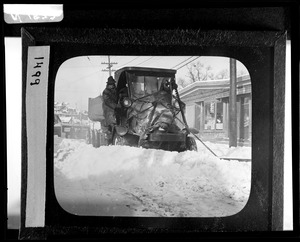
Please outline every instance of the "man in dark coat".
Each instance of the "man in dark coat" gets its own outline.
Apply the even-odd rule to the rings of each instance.
[[[116,124],[116,121],[115,110],[117,106],[117,92],[116,88],[115,81],[111,75],[108,79],[106,87],[103,92],[102,94],[103,100],[103,109],[105,120],[106,125],[110,132],[112,129],[112,125]]]

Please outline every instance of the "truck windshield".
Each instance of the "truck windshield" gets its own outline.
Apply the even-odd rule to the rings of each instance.
[[[171,79],[169,78],[171,77],[167,77],[147,76],[134,76],[136,77],[131,80],[132,90],[133,88],[133,96],[137,97],[141,97],[147,95],[152,94],[156,92],[160,89],[161,83],[165,80]]]

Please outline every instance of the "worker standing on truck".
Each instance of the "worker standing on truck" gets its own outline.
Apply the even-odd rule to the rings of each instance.
[[[110,133],[112,132],[112,127],[115,123],[116,125],[116,119],[115,110],[117,106],[117,93],[115,81],[113,77],[111,76],[110,76],[107,81],[107,85],[102,94],[103,100],[103,111],[105,119],[104,121],[105,125]]]

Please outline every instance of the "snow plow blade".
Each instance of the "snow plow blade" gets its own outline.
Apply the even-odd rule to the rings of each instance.
[[[251,162],[251,159],[249,158],[243,158],[229,157],[218,157],[219,159],[228,160],[237,160],[241,162]]]
[[[251,162],[251,158],[244,158],[228,157],[221,157],[214,153],[200,138],[193,133],[192,133],[195,137],[198,140],[211,152],[214,156],[222,160],[238,160],[240,162]]]
[[[99,96],[95,98],[89,98],[88,105],[88,116],[90,120],[95,121],[101,121],[105,119],[104,117],[102,105],[102,98],[103,97]]]
[[[182,133],[175,134],[171,133],[153,133],[149,135],[149,141],[156,141],[173,142],[185,142],[186,138],[186,135]]]

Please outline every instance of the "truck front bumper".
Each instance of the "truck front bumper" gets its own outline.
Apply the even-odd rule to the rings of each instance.
[[[182,133],[152,133],[150,134],[149,135],[149,139],[147,139],[151,142],[185,142],[186,140],[186,134]]]

